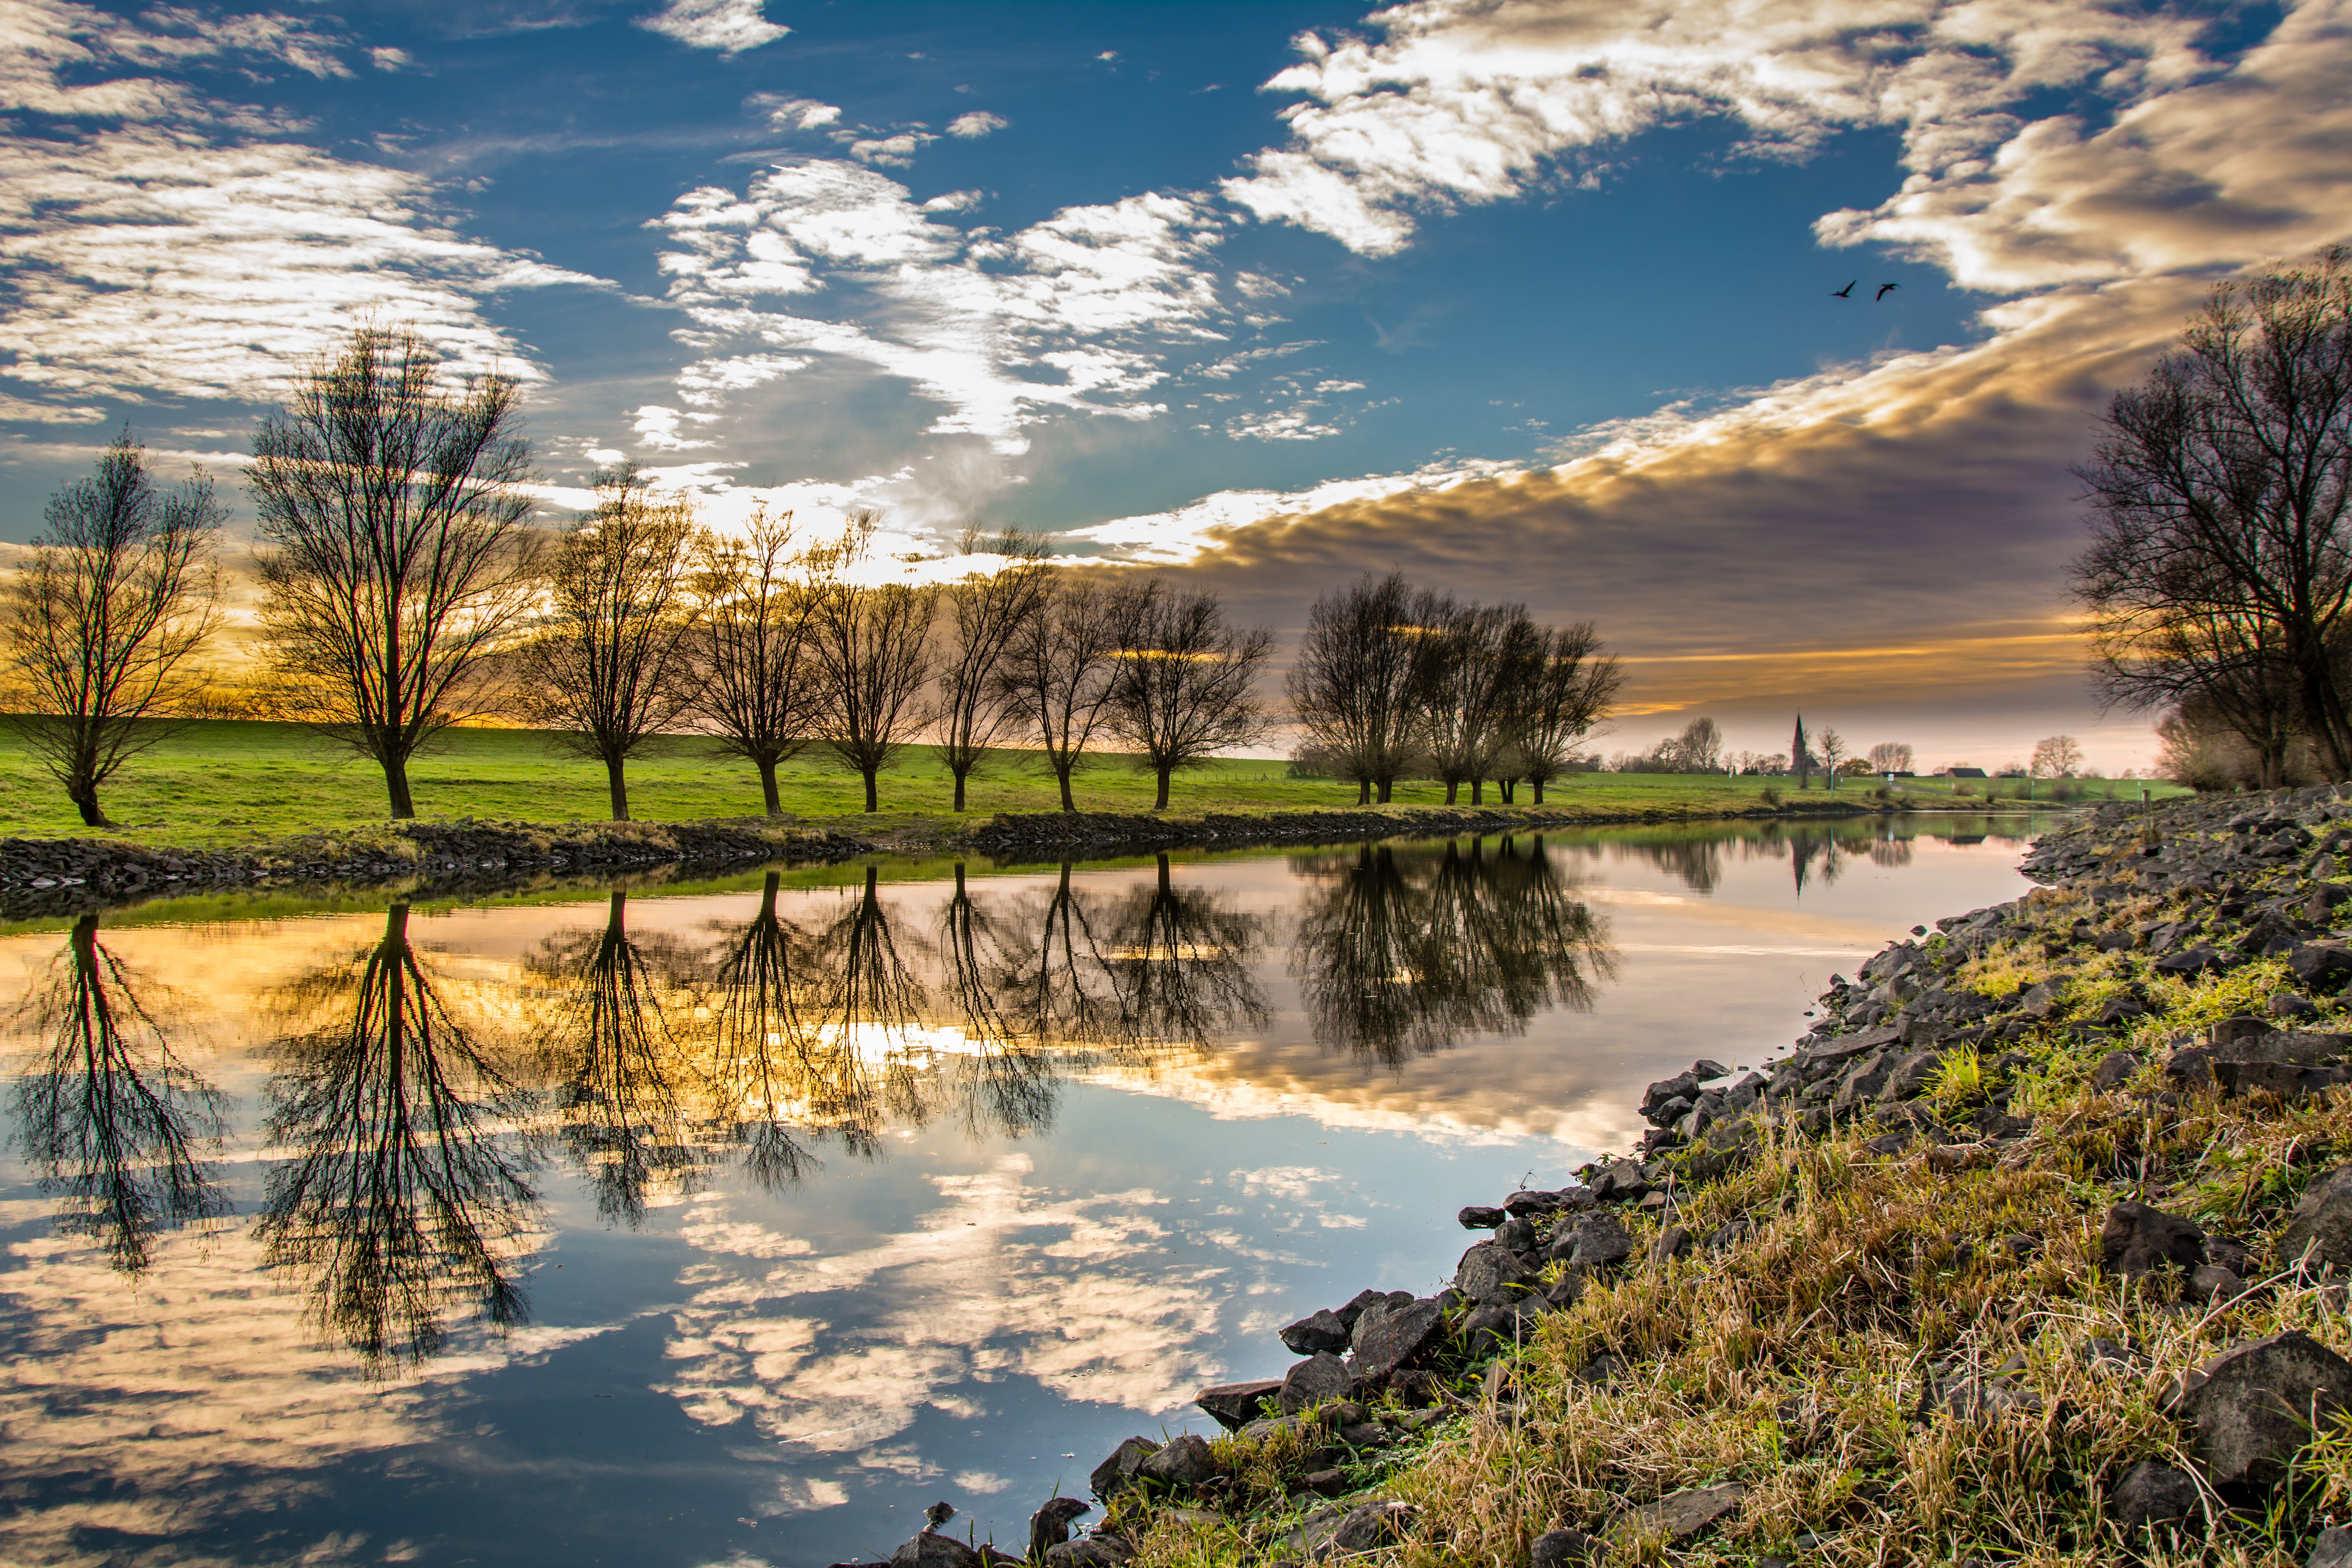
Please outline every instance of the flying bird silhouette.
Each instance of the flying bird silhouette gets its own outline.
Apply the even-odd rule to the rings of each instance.
[[[1889,282],[1879,286],[1874,300],[1883,300],[1885,294],[1899,288],[1900,284],[1894,282]]]
[[[1832,292],[1832,297],[1843,298],[1849,298],[1853,289],[1858,282],[1858,279],[1850,282],[1843,289]]]

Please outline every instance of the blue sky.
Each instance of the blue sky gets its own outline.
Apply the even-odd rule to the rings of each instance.
[[[1638,700],[1613,745],[1713,712],[1741,743],[1771,750],[1796,705],[1867,738],[1913,739],[1931,759],[2000,763],[2054,727],[2086,734],[2110,766],[2147,761],[2146,723],[2090,710],[2062,588],[2079,534],[2071,477],[2105,395],[2137,374],[2215,279],[2344,235],[2351,26],[2337,7],[1838,0],[1787,6],[1644,0],[1423,0],[1402,7],[1193,4],[861,5],[734,0],[113,8],[20,0],[0,26],[0,542],[29,538],[43,498],[124,420],[168,460],[233,472],[255,416],[362,313],[418,323],[461,363],[525,374],[550,514],[562,514],[596,465],[627,457],[698,492],[720,524],[762,500],[820,528],[850,504],[882,505],[907,551],[945,552],[970,524],[1042,528],[1070,552],[1131,560],[1221,586],[1245,615],[1287,631],[1330,581],[1390,563],[1464,592],[1593,618],[1633,662]]]

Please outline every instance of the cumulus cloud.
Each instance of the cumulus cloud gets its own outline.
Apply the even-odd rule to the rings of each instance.
[[[482,317],[482,297],[498,289],[603,281],[460,236],[432,216],[436,192],[416,174],[337,158],[298,142],[261,112],[197,99],[179,85],[131,75],[65,87],[60,80],[209,53],[327,75],[348,74],[317,26],[271,16],[200,24],[190,12],[152,12],[137,28],[73,5],[45,3],[17,8],[0,39],[0,95],[8,104],[95,126],[74,134],[0,141],[0,271],[13,298],[0,328],[7,377],[56,397],[176,395],[254,400],[281,395],[294,370],[369,310],[415,323],[466,369],[497,364],[534,374],[515,346]]]
[[[980,139],[1010,124],[1008,119],[989,111],[971,111],[957,117],[948,127],[948,134],[963,139]]]
[[[638,19],[637,26],[668,36],[690,47],[718,50],[730,56],[768,44],[784,37],[792,29],[765,20],[760,0],[670,0],[661,11]]]
[[[671,298],[695,323],[686,338],[710,351],[756,346],[808,360],[858,363],[904,381],[943,407],[931,430],[984,437],[1000,454],[1025,450],[1024,426],[1049,408],[1138,417],[1158,410],[1139,395],[1165,377],[1156,350],[1169,341],[1203,342],[1223,312],[1207,255],[1219,235],[1214,216],[1184,199],[1148,194],[1111,204],[1069,208],[1009,237],[974,237],[939,220],[952,205],[918,202],[896,179],[845,159],[807,159],[777,164],[740,193],[715,185],[688,193],[655,224],[671,241],[661,258]],[[840,296],[822,313],[784,309],[784,297],[822,292]]]

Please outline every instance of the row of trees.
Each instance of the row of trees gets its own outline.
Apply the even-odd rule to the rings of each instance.
[[[282,708],[379,764],[394,817],[415,814],[408,764],[439,731],[466,718],[503,712],[548,728],[606,767],[614,817],[627,817],[626,761],[656,734],[698,729],[759,769],[767,811],[780,812],[778,766],[818,743],[863,777],[866,810],[877,809],[877,775],[918,736],[936,738],[962,810],[968,780],[999,747],[1039,746],[1072,810],[1071,776],[1090,754],[1116,743],[1153,772],[1164,808],[1173,772],[1259,738],[1271,721],[1255,693],[1271,635],[1231,626],[1217,597],[1130,577],[1108,582],[1056,571],[1038,540],[1016,534],[966,544],[1001,557],[1001,570],[936,587],[898,580],[875,552],[876,514],[854,515],[841,537],[803,542],[784,517],[756,516],[739,538],[701,528],[687,498],[658,494],[635,471],[603,476],[594,510],[553,538],[530,524],[516,384],[494,375],[447,387],[430,347],[411,332],[367,329],[314,370],[257,432],[247,480],[258,515],[262,632]],[[203,476],[163,490],[126,431],[87,479],[54,497],[25,567],[8,583],[0,631],[32,702],[23,731],[90,826],[106,823],[99,789],[132,756],[169,732],[152,719],[184,710],[202,677],[199,657],[219,624],[220,579],[212,549],[224,511]]]
[[[1327,593],[1315,605],[1287,685],[1291,704],[1318,769],[1358,784],[1360,803],[1388,802],[1399,778],[1433,776],[1444,784],[1450,805],[1465,781],[1476,804],[1490,779],[1508,802],[1524,780],[1540,805],[1546,784],[1570,770],[1579,742],[1608,710],[1622,682],[1617,660],[1602,654],[1591,622],[1554,627],[1538,624],[1522,605],[1465,604],[1434,589],[1415,589],[1395,572]]]

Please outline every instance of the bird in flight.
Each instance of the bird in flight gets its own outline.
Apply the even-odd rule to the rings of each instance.
[[[1884,283],[1879,287],[1874,297],[1874,300],[1883,300],[1885,294],[1899,288],[1900,284],[1894,282]]]
[[[1843,289],[1833,291],[1832,297],[1843,298],[1849,298],[1858,280],[1850,281]]]

